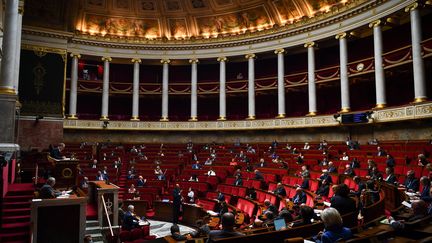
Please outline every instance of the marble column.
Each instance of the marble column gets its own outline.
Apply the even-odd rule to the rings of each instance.
[[[284,68],[284,56],[285,50],[283,49],[278,49],[273,53],[277,54],[278,62],[277,61],[278,69],[278,77],[277,81],[278,87],[278,114],[277,118],[284,118],[286,113],[285,112],[285,92],[284,77],[285,73]]]
[[[78,59],[81,57],[80,54],[71,53],[72,60],[71,65],[71,74],[70,91],[69,112],[68,120],[69,119],[77,119],[77,96],[78,76]]]
[[[134,58],[130,61],[132,62],[134,67],[133,72],[133,84],[132,111],[132,116],[131,121],[139,121],[139,75],[141,59],[137,58]]]
[[[383,65],[383,60],[382,55],[383,51],[382,42],[381,20],[377,20],[369,24],[369,28],[373,28],[374,46],[374,58],[375,64],[374,62],[375,74],[376,96],[376,108],[382,108],[386,107],[386,98],[385,81],[385,77]]]
[[[191,65],[191,110],[190,117],[189,121],[195,121],[199,120],[197,118],[197,65],[199,62],[199,60],[197,59],[190,59],[189,62]]]
[[[109,120],[108,116],[109,96],[109,62],[113,61],[111,57],[102,57],[102,61],[104,62],[103,79],[103,84],[102,103],[102,109],[101,116],[100,120]]]
[[[219,76],[220,81],[220,85],[219,90],[220,88],[219,99],[219,119],[217,120],[222,120],[220,121],[226,120],[226,66],[227,58],[225,57],[220,57],[216,59],[220,64],[220,78]]]
[[[164,59],[160,61],[163,65],[163,72],[162,91],[162,115],[160,121],[168,121],[168,100],[169,90],[168,86],[169,74],[169,66],[170,60],[168,59]]]
[[[3,53],[1,65],[0,80],[0,112],[1,116],[0,123],[0,144],[11,144],[15,142],[15,120],[17,97],[15,70],[16,60],[17,36],[18,14],[18,0],[5,0],[3,31],[3,44],[2,49]]]
[[[422,39],[421,24],[421,20],[417,1],[411,5],[405,8],[405,12],[410,12],[410,16],[412,48],[413,70],[414,78],[414,103],[423,102],[427,100],[425,74],[424,65],[422,55],[422,50],[421,43]]]
[[[14,80],[16,81],[15,86],[16,93],[20,92],[19,91],[19,77],[20,63],[21,43],[22,25],[22,21],[24,10],[24,0],[19,0],[18,12],[17,19],[17,35],[16,39],[17,41],[16,45],[15,64],[15,75]]]
[[[339,40],[340,68],[340,72],[341,94],[341,113],[349,112],[351,108],[350,107],[349,81],[348,76],[348,60],[347,43],[347,39],[346,41],[347,34],[345,32],[338,34],[335,38]]]
[[[255,119],[255,80],[254,61],[257,55],[253,54],[248,54],[244,57],[249,60],[248,61],[248,116],[247,120],[248,119],[252,120]]]
[[[317,110],[316,101],[316,94],[315,73],[315,58],[314,51],[315,43],[313,42],[309,42],[303,46],[307,48],[308,58],[308,95],[309,111],[308,116],[312,116],[316,115]]]
[[[3,47],[2,49],[3,53],[1,66],[0,85],[0,94],[17,94],[16,87],[15,88],[17,81],[15,80],[16,76],[15,72],[16,58],[17,38],[18,22],[18,6],[19,0],[9,0],[5,2],[5,10],[3,40]]]

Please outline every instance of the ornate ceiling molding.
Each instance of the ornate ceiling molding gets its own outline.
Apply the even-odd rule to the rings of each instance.
[[[341,126],[337,120],[331,115],[323,115],[321,116],[276,119],[256,120],[228,121],[169,122],[156,122],[134,121],[109,121],[108,127],[104,128],[104,122],[96,120],[64,120],[64,129],[95,130],[128,130],[151,131],[219,131],[242,130],[256,130],[279,129],[314,128],[315,127],[334,127]],[[374,110],[373,117],[369,123],[382,123],[421,119],[428,119],[432,118],[432,102],[422,103],[398,107]]]
[[[329,16],[321,15],[314,18],[302,20],[302,22],[252,33],[247,33],[240,36],[230,36],[222,38],[215,38],[188,40],[167,40],[163,41],[151,40],[128,39],[119,37],[101,38],[95,36],[75,34],[68,36],[57,33],[52,34],[48,31],[37,29],[24,28],[24,42],[30,39],[34,43],[37,39],[42,44],[50,46],[50,42],[46,41],[46,37],[68,39],[66,49],[70,52],[76,52],[96,56],[108,53],[111,57],[124,58],[135,57],[145,59],[158,59],[162,58],[177,59],[187,59],[192,55],[197,58],[216,58],[220,56],[233,56],[271,51],[276,49],[302,45],[307,42],[315,41],[334,36],[345,31],[350,31],[368,24],[373,21],[387,16],[401,10],[415,2],[415,0],[375,0],[369,1],[357,0],[358,5],[351,9]]]

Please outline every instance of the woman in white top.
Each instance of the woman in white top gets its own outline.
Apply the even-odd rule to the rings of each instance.
[[[216,176],[215,170],[214,172],[210,167],[210,169],[207,173],[208,176]]]
[[[195,201],[194,194],[194,190],[193,192],[192,188],[189,188],[188,193],[187,195],[190,203],[194,203]]]
[[[131,184],[130,188],[128,189],[128,193],[133,194],[136,192],[136,188],[135,188],[134,184]]]

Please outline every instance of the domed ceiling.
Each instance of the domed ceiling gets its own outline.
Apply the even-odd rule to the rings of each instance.
[[[137,38],[171,40],[178,39],[194,39],[237,35],[285,26],[329,12],[336,12],[354,2],[367,2],[363,0],[230,0],[74,0],[70,1],[64,0],[31,0],[26,2],[24,20],[25,26],[34,26],[72,32],[84,35],[107,36],[113,36],[125,38]]]

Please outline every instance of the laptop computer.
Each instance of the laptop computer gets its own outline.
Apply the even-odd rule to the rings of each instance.
[[[286,228],[286,224],[284,219],[278,219],[274,220],[274,222],[275,230],[278,231],[282,229],[282,228]]]

